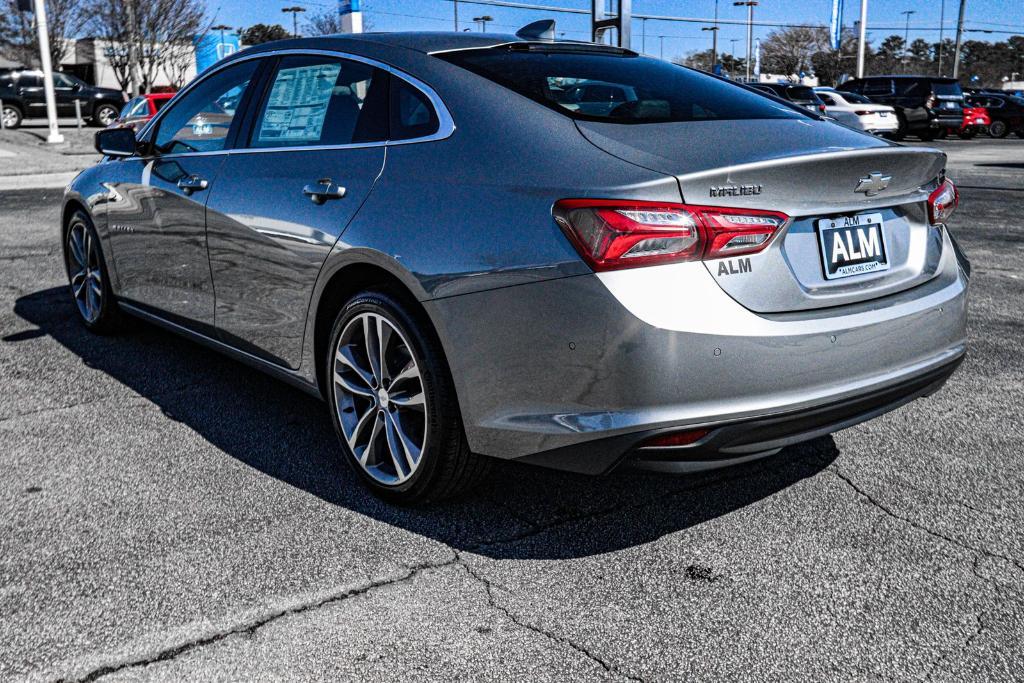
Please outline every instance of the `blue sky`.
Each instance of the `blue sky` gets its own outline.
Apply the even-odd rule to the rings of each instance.
[[[453,30],[453,3],[449,0],[361,0],[364,10],[374,30]],[[889,34],[902,34],[907,18],[900,13],[910,9],[910,40],[920,37],[937,40],[942,0],[869,0],[868,25],[885,27],[869,30],[869,36],[875,44]],[[278,23],[290,27],[291,17],[282,13],[281,8],[298,4],[313,12],[331,10],[337,6],[335,0],[208,0],[211,15],[219,22],[235,26],[246,26],[256,23]],[[459,4],[460,29],[477,27],[469,20],[485,13],[495,19],[487,28],[498,32],[512,32],[521,25],[540,18],[556,18],[559,32],[571,39],[587,39],[589,28],[587,16],[477,5],[461,0]],[[700,25],[650,20],[646,22],[646,52],[657,55],[663,42],[665,58],[710,48],[710,32],[701,32]],[[1024,33],[1024,0],[967,0],[965,28]],[[755,20],[828,24],[833,0],[762,0],[754,12]],[[703,18],[714,16],[715,0],[633,0],[633,13]],[[742,56],[745,49],[745,27],[721,25],[719,49],[731,53],[734,39],[737,53]],[[732,6],[732,0],[719,0],[719,16],[723,19],[745,20],[746,8]],[[945,27],[947,36],[952,37],[956,27],[959,0],[945,0]],[[589,8],[591,0],[523,0],[529,4]],[[850,26],[859,16],[859,0],[845,0],[844,23]],[[968,32],[965,39],[1004,40],[1009,34]],[[634,25],[634,49],[640,49],[642,41],[641,21]],[[773,28],[755,26],[754,36],[764,36]]]

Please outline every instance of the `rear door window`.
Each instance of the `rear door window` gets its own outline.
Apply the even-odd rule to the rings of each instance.
[[[863,94],[867,96],[878,95],[887,95],[892,94],[892,83],[891,79],[873,79],[864,83]]]
[[[365,63],[345,59],[303,55],[285,57],[281,59],[267,94],[260,107],[252,133],[250,146],[256,148],[337,145],[382,141],[387,138],[387,73]]]
[[[708,119],[734,120],[755,119],[804,118],[803,114],[726,81],[685,67],[623,51],[590,47],[530,45],[520,43],[492,48],[460,50],[443,53],[436,56],[462,67],[571,118],[594,121],[629,124],[690,121]]]
[[[932,90],[937,97],[963,97],[963,92],[958,82],[950,82],[936,81],[932,83]]]

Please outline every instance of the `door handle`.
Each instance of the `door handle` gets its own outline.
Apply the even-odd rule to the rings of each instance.
[[[194,174],[180,179],[177,183],[177,187],[183,191],[186,195],[190,195],[196,191],[201,191],[207,189],[209,181]]]
[[[315,183],[306,185],[303,189],[303,194],[309,197],[315,204],[320,205],[329,200],[339,199],[345,197],[347,191],[345,187],[342,187],[332,182],[331,178],[322,178]]]

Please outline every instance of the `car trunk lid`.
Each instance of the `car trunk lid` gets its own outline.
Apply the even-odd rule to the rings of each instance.
[[[765,250],[752,255],[704,262],[721,287],[742,305],[756,312],[779,313],[848,304],[888,295],[919,284],[935,276],[942,252],[942,234],[927,222],[926,201],[945,165],[945,155],[936,150],[895,145],[831,123],[811,120],[751,120],[743,121],[703,121],[634,126],[577,121],[578,128],[593,144],[627,161],[677,177],[684,203],[780,211],[791,217]],[[869,215],[878,228],[885,264],[874,271],[838,277],[829,273],[821,233],[831,227],[866,221]],[[859,238],[854,227],[847,240]],[[857,243],[843,243],[856,251]]]

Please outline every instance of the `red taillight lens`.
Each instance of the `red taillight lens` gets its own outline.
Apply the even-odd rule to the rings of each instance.
[[[824,104],[820,104],[818,105],[819,111],[823,114],[825,114],[827,110],[826,109],[826,105]]]
[[[928,199],[928,211],[930,223],[934,224],[943,223],[949,218],[957,207],[959,202],[959,194],[957,189],[951,181],[946,178],[931,194]]]
[[[873,112],[865,110],[857,110],[856,109],[855,114],[859,116],[864,116],[872,114]]]
[[[673,447],[690,445],[704,438],[710,431],[706,429],[695,429],[686,431],[673,432],[653,437],[645,441],[640,445],[643,447]]]
[[[555,219],[588,264],[597,271],[627,268],[668,262],[691,261],[753,253],[763,249],[777,230],[786,222],[788,216],[777,212],[637,201],[570,199],[557,202],[553,210]]]

